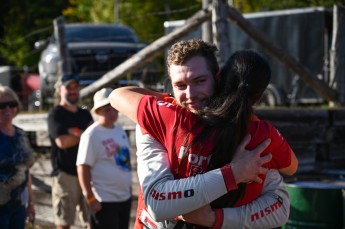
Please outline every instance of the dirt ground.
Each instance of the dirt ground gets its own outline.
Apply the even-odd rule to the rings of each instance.
[[[37,154],[36,157],[37,159],[31,170],[33,181],[33,186],[34,202],[36,214],[36,220],[33,226],[28,223],[26,228],[30,229],[31,228],[42,229],[55,228],[53,221],[53,215],[51,199],[51,179],[50,175],[51,169],[51,164],[49,154]],[[137,205],[138,186],[138,182],[136,170],[136,166],[135,149],[131,149],[132,158],[131,159],[133,175],[132,174],[133,188],[133,198],[131,216],[130,228],[133,228],[134,224]],[[78,229],[83,228],[77,216],[75,220],[75,224],[70,228],[74,229]]]

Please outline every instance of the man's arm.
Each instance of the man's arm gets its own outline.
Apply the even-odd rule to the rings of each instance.
[[[75,135],[68,134],[64,134],[66,135],[61,135],[55,138],[55,142],[57,146],[61,149],[66,149],[75,146],[79,143],[79,137],[73,136]]]
[[[73,129],[75,128],[69,128],[66,132],[68,133],[61,134],[59,133],[59,129],[61,125],[56,114],[57,113],[49,113],[48,118],[48,125],[49,135],[54,138],[55,139],[53,139],[56,145],[61,149],[66,149],[75,146],[79,143],[80,139],[80,134],[77,135]]]
[[[123,87],[115,89],[109,96],[110,102],[112,107],[113,107],[121,113],[125,115],[136,123],[137,123],[137,109],[139,105],[141,98],[145,95],[152,95],[161,98],[163,94],[156,92],[147,89],[133,86],[126,86],[128,87]]]

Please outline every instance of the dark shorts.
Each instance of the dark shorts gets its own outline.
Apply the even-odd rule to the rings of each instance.
[[[90,214],[90,221],[91,229],[100,229],[104,228],[121,229],[128,229],[129,227],[130,216],[131,206],[132,199],[130,198],[129,200],[122,202],[101,202],[102,209],[99,212]]]

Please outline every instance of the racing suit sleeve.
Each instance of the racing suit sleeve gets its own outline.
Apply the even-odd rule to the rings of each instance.
[[[142,135],[138,127],[136,132],[137,148],[138,172],[139,182],[142,188],[145,204],[151,216],[157,221],[161,221],[175,217],[192,211],[208,204],[220,196],[226,193],[227,189],[220,169],[215,170],[189,178],[175,180],[171,172],[167,151],[162,145],[149,135]],[[229,208],[223,209],[224,214],[223,228],[227,228],[230,224],[234,228],[242,228],[247,225],[253,228],[257,225],[263,228],[270,228],[283,225],[287,219],[289,211],[289,199],[280,175],[276,172],[277,176],[271,178],[267,177],[262,195],[256,200],[245,206],[234,208]],[[267,214],[263,217],[255,218],[257,211],[260,217],[266,208],[277,202],[278,198],[282,203],[278,209]],[[177,195],[178,191],[182,193],[181,198]],[[251,221],[252,216],[255,220]]]
[[[267,174],[263,189],[261,195],[257,199],[246,205],[234,208],[224,208],[223,210],[224,216],[223,223],[221,228],[236,228],[247,229],[253,228],[260,229],[280,227],[286,223],[288,219],[290,210],[290,203],[289,196],[282,177],[277,170],[272,169]]]
[[[141,131],[137,128],[137,134],[136,138],[137,144],[137,167],[139,182],[142,189],[145,204],[151,216],[157,221],[161,221],[175,217],[192,211],[211,202],[224,194],[228,191],[220,168],[204,174],[182,179],[175,179],[171,171],[167,152],[165,148],[150,135],[141,135]]]

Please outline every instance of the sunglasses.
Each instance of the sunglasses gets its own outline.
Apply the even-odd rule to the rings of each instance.
[[[15,101],[9,101],[11,102],[6,102],[0,103],[0,109],[5,109],[6,107],[13,108],[17,107],[18,105],[19,104]]]

